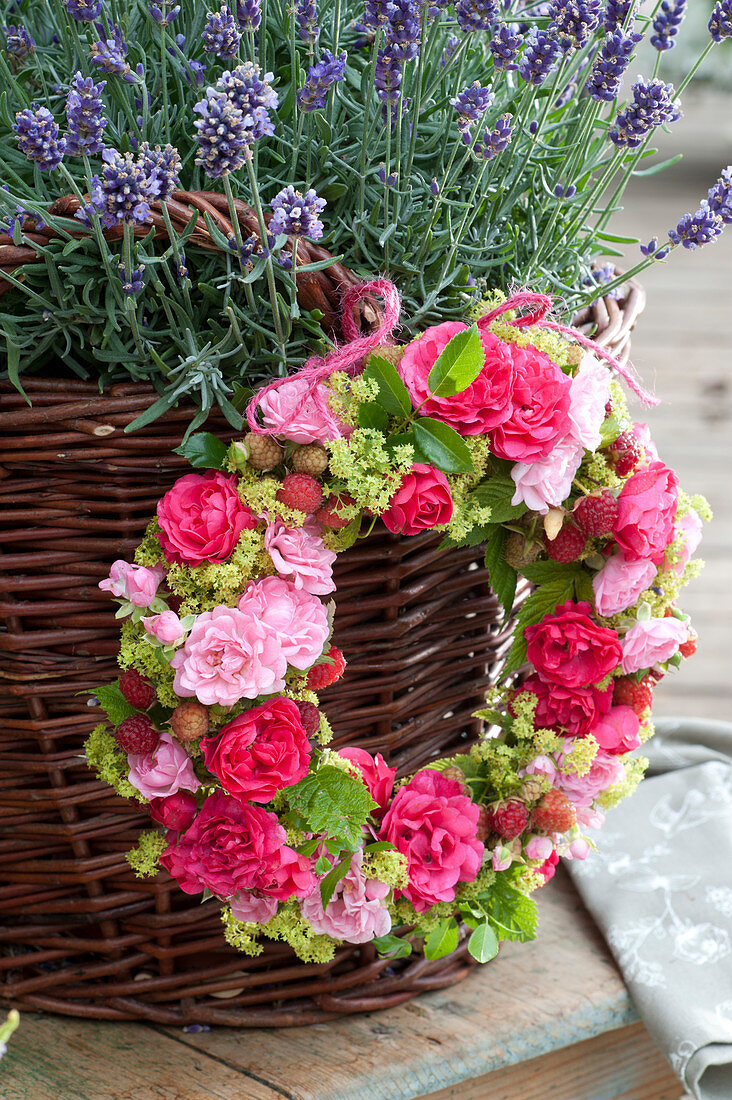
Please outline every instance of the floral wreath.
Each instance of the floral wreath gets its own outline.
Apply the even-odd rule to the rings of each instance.
[[[551,878],[559,857],[585,859],[605,810],[635,789],[647,762],[633,752],[653,733],[650,710],[655,682],[695,651],[695,636],[675,600],[702,563],[691,562],[709,506],[680,492],[676,474],[659,460],[646,425],[631,422],[617,374],[650,403],[632,374],[580,333],[546,319],[551,300],[531,293],[486,303],[476,320],[435,324],[403,347],[392,342],[400,304],[393,284],[379,280],[352,289],[344,299],[345,345],[257,392],[246,411],[250,432],[228,447],[207,432],[194,435],[180,449],[199,470],[182,476],[163,497],[132,564],[118,560],[100,586],[119,600],[123,623],[119,681],[93,692],[110,721],[96,727],[85,746],[89,763],[121,795],[138,799],[162,828],[143,833],[127,860],[141,877],[165,868],[184,892],[220,899],[226,940],[251,955],[261,952],[260,935],[287,941],[304,961],[327,961],[340,943],[373,943],[382,955],[407,956],[416,937],[429,959],[451,952],[467,926],[470,953],[482,962],[494,957],[500,940],[533,938],[537,915],[530,893]],[[445,547],[484,545],[492,585],[508,615],[521,573],[534,587],[522,604],[501,681],[487,694],[485,735],[465,753],[432,762],[407,779],[361,748],[328,749],[332,733],[317,696],[344,673],[345,657],[331,642],[335,558],[379,521],[394,533],[443,532]],[[359,336],[352,315],[358,300],[378,294],[386,300],[383,323],[370,337]]]

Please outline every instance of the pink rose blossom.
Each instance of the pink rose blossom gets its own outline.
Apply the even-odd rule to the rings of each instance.
[[[259,404],[263,417],[263,424],[271,434],[285,438],[297,444],[324,443],[340,438],[349,430],[332,411],[328,401],[330,392],[323,383],[309,381],[302,377],[294,376],[264,395]]]
[[[577,372],[571,383],[569,415],[571,424],[570,433],[585,450],[594,451],[598,449],[602,439],[601,428],[605,418],[605,407],[610,395],[610,371],[589,351],[582,359]]]
[[[185,636],[185,631],[177,614],[169,609],[157,615],[144,617],[142,621],[145,631],[163,645],[176,645],[181,643]]]
[[[540,754],[528,763],[525,768],[521,769],[519,774],[522,778],[527,775],[541,775],[553,782],[556,772],[556,767],[552,760],[546,755]]]
[[[510,417],[495,429],[492,436],[492,451],[500,457],[524,463],[531,463],[548,456],[558,443],[568,434],[570,427],[569,411],[571,381],[550,358],[530,345],[526,348],[516,348],[516,373]]]
[[[549,858],[554,850],[554,843],[550,837],[545,835],[534,835],[529,838],[524,847],[524,854],[527,859],[544,861]]]
[[[197,813],[197,802],[193,793],[189,790],[180,790],[170,796],[156,797],[150,800],[149,811],[152,819],[174,831],[183,831],[191,825]]]
[[[568,850],[564,854],[566,859],[576,859],[582,861],[586,860],[591,850],[589,842],[583,837],[577,837],[569,845]]]
[[[605,820],[605,815],[601,811],[589,806],[576,806],[577,824],[581,827],[599,829],[603,824]]]
[[[197,791],[201,785],[194,772],[192,762],[182,745],[167,731],[162,731],[157,747],[149,754],[128,754],[128,761],[130,766],[129,781],[146,799],[163,798],[176,794],[179,790]]]
[[[627,560],[650,559],[657,567],[662,560],[664,552],[673,538],[674,524],[678,502],[678,478],[674,472],[658,461],[633,474],[622,488],[618,501],[618,513],[614,530],[615,539]]]
[[[330,632],[327,609],[319,598],[302,588],[297,588],[293,582],[277,576],[267,576],[258,581],[250,581],[238,603],[239,610],[254,616],[276,639],[289,665],[303,671],[311,667],[321,656]]]
[[[233,916],[240,921],[247,923],[258,923],[265,924],[274,917],[280,904],[276,898],[258,893],[254,891],[242,891],[230,900],[230,906]]]
[[[559,855],[557,851],[553,851],[547,859],[538,867],[534,869],[536,873],[543,877],[545,886],[554,876],[559,860]]]
[[[398,365],[398,370],[410,394],[413,404],[423,415],[433,417],[452,426],[462,435],[484,434],[508,418],[512,407],[511,398],[515,372],[514,361],[522,356],[522,349],[502,341],[486,329],[482,329],[480,334],[485,356],[484,366],[474,381],[463,391],[455,395],[431,397],[428,380],[430,371],[449,341],[457,334],[468,329],[465,324],[447,321],[429,328],[407,346],[403,357]]]
[[[652,583],[657,573],[657,569],[653,562],[647,559],[628,560],[620,550],[605,560],[604,566],[593,576],[593,587],[597,612],[604,617],[610,617],[634,605],[640,596]]]
[[[546,457],[530,463],[518,462],[510,469],[511,476],[516,485],[516,490],[512,499],[512,504],[525,503],[530,510],[545,515],[551,507],[556,507],[562,504],[570,494],[574,478],[581,464],[585,448],[570,435],[567,435],[557,443]]]
[[[321,536],[308,526],[301,528],[289,528],[279,518],[267,525],[264,542],[278,575],[292,578],[295,588],[317,595],[324,595],[334,591],[336,587],[332,575],[332,567],[337,555],[326,548]]]
[[[453,514],[453,503],[447,478],[443,472],[429,464],[415,463],[405,476],[399,488],[390,500],[388,510],[381,515],[382,521],[390,532],[408,535],[414,535],[439,525],[448,523]]]
[[[556,778],[555,785],[565,793],[575,805],[589,807],[601,792],[619,783],[624,779],[625,771],[618,757],[600,748],[589,771],[583,776],[559,772]],[[574,741],[567,739],[567,754],[571,751]]]
[[[396,768],[389,768],[380,752],[373,756],[365,750],[355,747],[349,747],[338,751],[340,756],[356,765],[360,772],[372,798],[377,804],[378,809],[373,812],[373,816],[379,821],[383,816],[391,796],[396,775]]]
[[[389,887],[379,880],[366,878],[362,872],[363,852],[359,849],[352,857],[350,869],[337,885],[333,895],[324,911],[319,881],[311,894],[301,901],[301,913],[311,924],[316,933],[328,935],[335,939],[357,944],[368,942],[389,932],[391,927],[391,917],[383,902],[389,893]]]
[[[253,699],[260,695],[272,694],[283,690],[287,661],[278,641],[267,627],[251,615],[219,605],[211,611],[199,614],[184,645],[172,658],[171,665],[175,670],[174,690],[179,697],[196,697],[202,704],[231,706],[242,699]]]
[[[640,746],[640,720],[633,709],[624,705],[619,705],[611,708],[609,712],[601,718],[592,730],[592,735],[602,749],[612,754],[622,754],[632,751]]]
[[[668,661],[689,637],[689,625],[673,616],[661,618],[653,618],[643,621],[638,621],[628,630],[622,641],[622,671],[628,674]]]
[[[257,521],[238,496],[235,479],[218,471],[208,471],[202,474],[191,473],[179,478],[168,492],[158,501],[157,510],[159,528],[158,538],[168,561],[196,566],[206,562],[223,562],[232,554],[243,530],[255,528]]]
[[[99,583],[98,587],[104,591],[108,591],[114,596],[128,601],[138,607],[149,607],[156,598],[157,590],[165,575],[164,569],[160,566],[149,568],[128,563],[118,558],[111,567],[109,577]]]
[[[551,684],[559,684],[569,688],[581,688],[598,683],[617,667],[623,654],[617,632],[601,626],[592,619],[593,609],[589,603],[568,601],[556,608],[555,613],[547,616],[539,623],[525,628],[524,633],[527,644],[527,656],[540,678]]]
[[[692,508],[677,520],[674,537],[683,536],[683,543],[678,556],[678,561],[671,566],[671,571],[677,575],[681,575],[702,541],[702,522],[697,512]]]
[[[653,442],[650,429],[647,423],[637,422],[633,424],[631,431],[636,441],[644,448],[646,455],[646,463],[660,462],[658,452]]]
[[[556,683],[548,684],[535,674],[525,680],[521,686],[521,692],[529,692],[536,696],[537,702],[534,714],[534,723],[537,728],[548,728],[574,736],[584,736],[592,727],[599,717],[610,708],[612,696],[612,686],[600,692],[596,687],[576,687],[568,688]],[[548,759],[539,756],[537,760]]]

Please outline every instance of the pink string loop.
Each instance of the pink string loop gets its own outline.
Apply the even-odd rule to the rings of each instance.
[[[552,299],[546,295],[530,292],[521,292],[512,296],[504,302],[480,318],[479,323],[489,324],[505,313],[511,311],[518,310],[526,306],[537,306],[533,311],[517,318],[510,322],[515,327],[524,327],[539,323],[549,311],[552,305]]]

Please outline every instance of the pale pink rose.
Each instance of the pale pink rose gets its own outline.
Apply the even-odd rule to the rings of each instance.
[[[281,519],[267,524],[264,541],[266,549],[279,575],[291,578],[295,588],[317,595],[323,595],[334,591],[336,587],[332,575],[332,567],[337,555],[326,548],[321,536],[308,526],[301,528],[288,528]]]
[[[128,762],[130,766],[129,781],[146,799],[163,798],[176,794],[179,790],[197,791],[201,785],[194,772],[192,762],[182,745],[168,732],[163,730],[156,748],[149,754],[128,754]]]
[[[628,674],[668,661],[688,638],[689,634],[688,624],[671,616],[663,618],[652,618],[648,620],[635,622],[622,639],[622,671]]]
[[[601,748],[613,754],[622,754],[632,751],[640,746],[640,721],[637,714],[630,706],[620,705],[611,708],[607,714],[602,716],[590,732]]]
[[[251,699],[283,690],[287,661],[279,643],[267,627],[251,615],[232,608],[219,606],[198,616],[184,645],[172,658],[171,665],[175,670],[174,690],[179,697],[195,697],[205,705],[231,706],[242,699]]]
[[[679,560],[670,568],[673,573],[680,575],[701,543],[702,537],[702,522],[698,514],[694,509],[690,510],[677,520],[674,537],[683,536],[684,542],[679,554]]]
[[[545,835],[534,835],[529,838],[524,847],[524,854],[527,859],[544,861],[549,858],[554,850],[554,843],[551,838]]]
[[[526,767],[519,771],[519,776],[522,778],[527,775],[541,775],[553,782],[556,772],[556,767],[553,761],[547,755],[539,755],[527,764]]]
[[[650,429],[647,423],[637,422],[633,424],[631,431],[637,442],[645,449],[647,463],[657,462],[660,461],[658,452],[652,439]]]
[[[589,842],[583,837],[578,837],[571,842],[567,850],[563,856],[568,859],[576,859],[582,861],[586,860],[591,850]]]
[[[352,857],[350,869],[337,885],[333,895],[324,911],[322,903],[319,880],[314,890],[300,904],[302,915],[309,921],[316,933],[328,935],[335,939],[357,944],[364,943],[387,934],[391,927],[391,917],[383,902],[389,893],[389,887],[377,879],[366,879],[362,870],[363,852],[359,849]]]
[[[583,775],[557,773],[556,786],[563,791],[575,805],[589,807],[600,793],[622,781],[625,775],[624,768],[618,757],[600,749],[597,754],[589,771]],[[567,752],[571,750],[573,740],[567,740]]]
[[[643,591],[650,586],[657,574],[657,568],[650,559],[627,560],[620,550],[607,559],[603,567],[593,576],[593,587],[597,612],[604,617],[609,617],[634,605]]]
[[[587,450],[596,451],[601,443],[601,427],[605,418],[605,407],[610,395],[610,371],[591,353],[587,353],[583,358],[571,385],[569,415],[571,423],[570,433],[577,442]]]
[[[254,891],[242,891],[230,900],[230,908],[235,918],[243,922],[266,924],[277,912],[279,903],[276,898],[259,894]]]
[[[263,425],[271,434],[283,437],[297,444],[324,443],[340,438],[348,432],[347,428],[333,412],[327,402],[330,392],[323,383],[309,381],[302,377],[294,376],[264,395],[259,404],[263,417]]]
[[[238,603],[239,611],[250,613],[262,623],[277,640],[289,664],[302,671],[311,667],[321,656],[330,631],[326,607],[318,597],[303,589],[298,589],[293,582],[277,576],[269,576],[257,581],[250,581]]]
[[[168,609],[158,615],[145,617],[142,620],[145,631],[163,645],[176,645],[183,641],[185,635],[185,631],[178,616],[174,611]]]
[[[600,811],[589,806],[576,806],[576,811],[577,823],[580,827],[597,829],[601,828],[605,820],[605,814]]]
[[[511,476],[516,485],[516,490],[511,501],[514,505],[524,503],[531,510],[543,515],[552,507],[560,506],[570,494],[573,481],[582,461],[585,449],[571,435],[567,435],[555,445],[547,457],[531,463],[516,462],[511,470]]]
[[[108,578],[99,583],[98,587],[104,591],[109,591],[113,596],[126,600],[139,607],[149,607],[155,599],[157,590],[165,575],[164,569],[160,566],[149,568],[128,563],[118,558],[113,564]]]

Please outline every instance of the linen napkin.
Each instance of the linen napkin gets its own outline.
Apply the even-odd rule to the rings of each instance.
[[[732,1100],[732,723],[692,720],[658,720],[656,737],[640,751],[651,760],[648,775],[634,796],[609,813],[598,848],[584,863],[574,861],[567,865],[575,885],[607,940],[645,1024],[663,1050],[688,1092],[697,1100]]]

